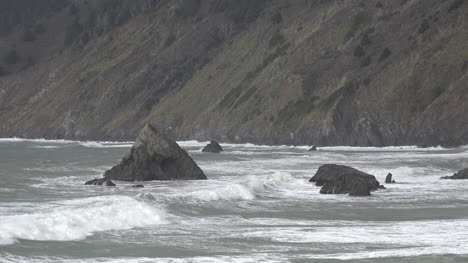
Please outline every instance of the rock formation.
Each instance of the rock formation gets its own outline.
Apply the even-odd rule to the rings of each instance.
[[[221,146],[218,142],[214,141],[212,141],[201,150],[204,152],[219,153],[223,150]]]
[[[315,182],[317,186],[323,186],[320,190],[320,194],[345,194],[347,193],[354,196],[366,196],[370,195],[370,192],[384,187],[376,180],[375,176],[371,175],[347,166],[332,164],[327,164],[320,166],[317,172],[308,182]]]
[[[390,184],[391,183],[395,183],[395,180],[392,180],[392,174],[390,173],[388,173],[386,177],[385,182],[386,183]]]
[[[97,185],[112,186],[116,186],[110,179],[106,178],[101,178],[99,179],[95,179],[85,182],[85,185]]]
[[[204,173],[188,154],[185,150],[181,149],[177,143],[156,130],[151,124],[147,124],[140,133],[130,151],[122,160],[121,163],[113,167],[104,173],[104,178],[126,181],[171,180],[184,180],[207,179]]]
[[[468,168],[466,168],[464,169],[459,171],[451,176],[440,177],[442,178],[440,179],[468,179]]]
[[[317,147],[314,145],[307,151],[317,151]]]
[[[137,136],[142,122],[158,119],[158,128],[175,131],[176,139],[204,141],[219,137],[225,142],[283,145],[305,145],[313,143],[323,146],[338,145],[365,146],[401,145],[454,146],[468,144],[468,54],[466,0],[342,1],[224,0],[220,1],[180,0],[155,1],[145,0],[93,1],[73,0],[1,0],[0,5],[0,65],[4,70],[0,77],[0,137],[13,137],[86,140],[132,140]],[[35,33],[35,42],[21,40],[24,31],[42,26],[46,33]],[[74,15],[63,15],[72,1],[80,11]],[[272,14],[278,14],[281,19],[272,21]]]

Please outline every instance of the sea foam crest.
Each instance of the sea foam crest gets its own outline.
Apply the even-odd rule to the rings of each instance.
[[[14,243],[19,239],[34,240],[54,240],[58,241],[79,240],[86,238],[96,232],[112,230],[124,230],[139,227],[166,223],[164,219],[164,212],[143,202],[140,202],[130,197],[122,196],[104,196],[102,197],[96,197],[80,199],[71,201],[77,208],[65,209],[56,209],[51,212],[8,216],[4,216],[0,217],[0,245],[6,245]]]
[[[264,184],[258,177],[254,176],[248,176],[243,182],[237,183],[230,183],[223,187],[213,188],[196,191],[186,194],[181,197],[187,201],[193,201],[197,202],[199,201],[206,202],[223,200],[224,201],[252,200],[256,198],[256,195],[264,192]]]

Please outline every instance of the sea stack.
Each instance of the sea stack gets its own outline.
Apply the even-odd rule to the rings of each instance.
[[[464,179],[468,179],[468,168],[461,170],[457,172],[451,176],[440,177],[442,178],[440,179],[452,179],[457,180]]]
[[[332,164],[321,165],[316,173],[308,182],[315,182],[317,186],[323,186],[320,190],[320,194],[347,194],[355,196],[369,196],[371,191],[383,188],[373,175],[368,174],[348,166]]]
[[[207,179],[205,174],[185,150],[181,149],[177,143],[161,133],[149,123],[141,131],[136,140],[129,153],[122,159],[121,163],[113,167],[109,170],[105,172],[104,177],[111,179],[125,181],[173,180],[190,180]]]
[[[392,174],[390,173],[388,173],[385,180],[385,183],[389,184],[394,183],[396,182],[393,180],[392,179]]]
[[[317,151],[317,147],[314,145],[312,146],[311,147],[308,151],[310,152],[311,151]]]
[[[219,143],[215,141],[212,141],[202,149],[202,152],[221,153],[219,152],[224,151]]]

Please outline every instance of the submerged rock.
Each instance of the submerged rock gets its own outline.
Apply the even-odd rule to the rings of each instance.
[[[317,147],[314,145],[307,151],[317,151]]]
[[[110,179],[106,178],[101,178],[99,179],[95,179],[85,182],[85,185],[97,185],[112,186],[116,186]]]
[[[386,183],[390,184],[391,183],[395,183],[395,180],[392,180],[392,174],[390,173],[388,173],[386,177],[385,182]]]
[[[202,152],[221,153],[219,152],[224,151],[219,143],[215,141],[212,141],[202,149]]]
[[[347,166],[332,164],[327,164],[320,166],[317,172],[308,182],[315,182],[317,186],[323,186],[320,190],[320,194],[345,194],[347,193],[354,196],[366,196],[370,195],[370,192],[383,188],[373,175],[371,175]]]
[[[451,176],[440,177],[442,178],[440,179],[468,179],[468,168],[461,170]]]
[[[181,149],[178,144],[158,131],[151,124],[147,124],[140,133],[137,138],[129,153],[122,159],[121,163],[113,167],[104,173],[104,178],[126,181],[172,180],[185,180],[208,179],[200,168],[188,154],[185,150]]]

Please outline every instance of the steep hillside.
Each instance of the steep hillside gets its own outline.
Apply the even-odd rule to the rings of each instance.
[[[0,136],[120,140],[133,139],[146,122],[151,122],[174,138],[281,144],[356,145],[468,145],[468,1],[460,0],[352,1],[302,1],[250,0],[230,1],[171,0],[165,1],[137,0],[64,0],[56,7],[51,4],[40,7],[23,8],[12,5],[0,10],[0,28],[5,28],[0,37]],[[12,21],[9,9],[16,8],[18,15]],[[12,63],[12,49],[16,52],[17,61]],[[35,36],[30,40],[28,30]]]

